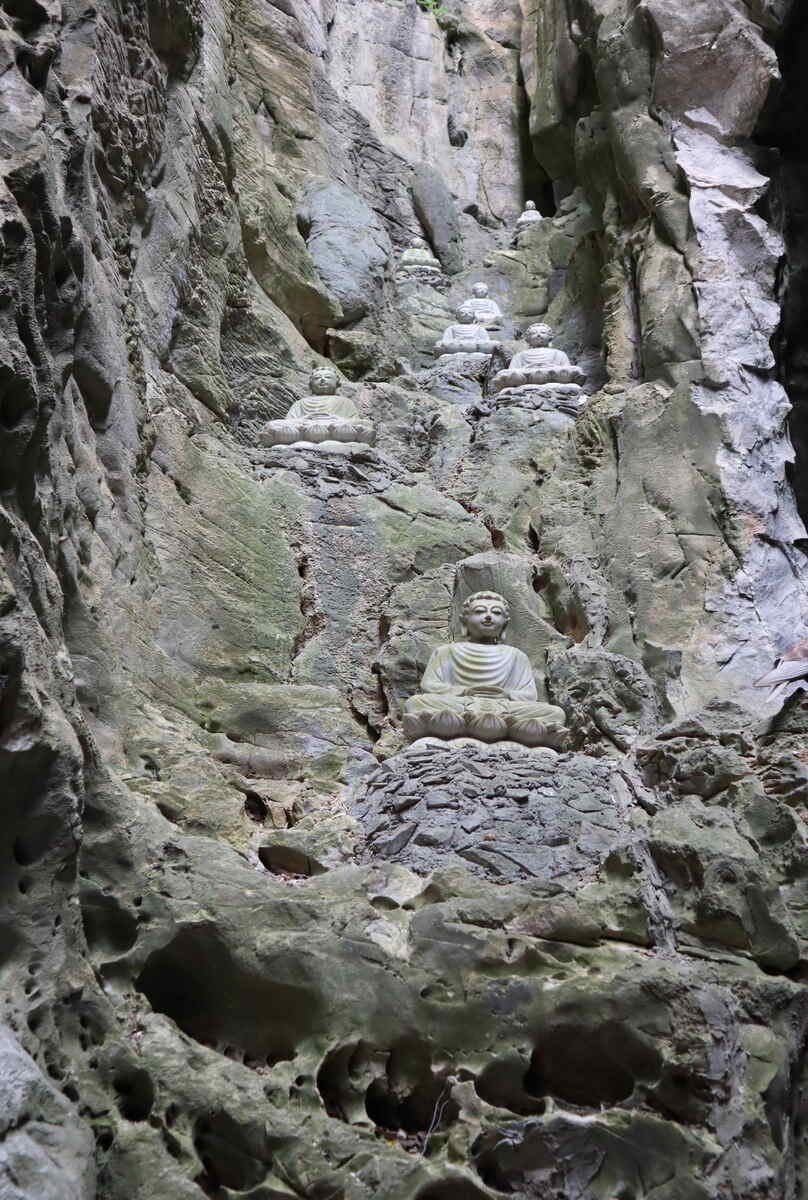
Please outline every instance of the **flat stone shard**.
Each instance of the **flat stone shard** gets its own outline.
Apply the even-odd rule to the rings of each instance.
[[[566,734],[564,710],[540,701],[530,662],[524,652],[502,642],[510,616],[507,600],[496,592],[479,591],[469,596],[463,604],[462,617],[467,640],[441,646],[432,652],[421,682],[422,692],[406,701],[403,725],[406,736],[412,740],[427,736],[448,739],[465,736],[488,742],[510,740],[528,746],[560,747]]]
[[[318,445],[333,449],[335,443],[372,444],[375,434],[372,424],[364,420],[351,398],[338,395],[339,379],[334,368],[324,367],[313,371],[310,380],[311,394],[303,397],[292,405],[285,419],[269,421],[259,437],[263,445],[271,447],[287,446],[312,448]]]
[[[614,779],[616,768],[610,763],[580,755],[557,754],[550,749],[530,749],[509,740],[491,746],[471,738],[449,743],[426,737],[385,762],[371,780],[357,788],[353,811],[369,831],[366,843],[368,853],[422,872],[462,865],[472,873],[503,884],[531,878],[575,887],[595,879],[600,865],[631,830]]]

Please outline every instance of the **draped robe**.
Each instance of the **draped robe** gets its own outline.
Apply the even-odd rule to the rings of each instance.
[[[530,661],[522,651],[504,644],[460,642],[440,646],[432,653],[422,679],[422,692],[410,698],[405,705],[404,728],[409,737],[432,735],[440,737],[467,735],[494,741],[508,738],[528,744],[551,744],[564,730],[565,714],[562,709],[539,700]],[[477,687],[500,688],[503,694],[499,696],[478,696],[465,694],[468,689]]]

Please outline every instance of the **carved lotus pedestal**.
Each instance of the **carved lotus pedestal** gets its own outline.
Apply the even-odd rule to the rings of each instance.
[[[307,421],[286,419],[268,423],[260,435],[260,441],[265,446],[275,448],[290,447],[300,448],[333,447],[334,443],[356,445],[372,445],[375,440],[375,430],[371,423],[359,420],[353,421],[335,420]]]

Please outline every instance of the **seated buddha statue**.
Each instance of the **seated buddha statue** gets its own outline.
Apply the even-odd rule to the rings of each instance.
[[[396,277],[404,279],[411,277],[442,276],[442,266],[438,259],[433,255],[424,239],[418,236],[413,236],[410,240],[409,246],[403,251],[396,270]]]
[[[496,301],[490,298],[488,286],[481,281],[473,285],[473,296],[462,304],[462,310],[471,312],[476,323],[487,328],[497,328],[502,326],[502,313]]]
[[[529,660],[523,652],[502,642],[509,619],[509,605],[499,593],[482,591],[472,594],[463,604],[462,615],[466,640],[440,646],[432,653],[421,681],[422,692],[406,701],[403,723],[404,733],[411,741],[427,735],[447,740],[464,735],[488,742],[511,740],[530,746],[559,746],[565,734],[565,712],[560,708],[538,700],[535,680]]]
[[[439,341],[435,343],[434,352],[439,355],[462,353],[468,354],[479,353],[490,355],[499,343],[491,339],[485,326],[476,322],[474,314],[462,305],[456,312],[456,322],[448,326]]]
[[[519,217],[516,223],[515,230],[517,234],[537,223],[542,221],[542,215],[537,210],[535,203],[530,200],[526,202],[525,208]]]
[[[571,363],[566,353],[551,346],[552,329],[546,324],[533,324],[525,331],[525,339],[528,348],[515,354],[508,367],[498,372],[492,382],[493,392],[500,392],[505,389],[547,385],[566,385],[565,390],[578,393],[586,377],[579,367]]]
[[[362,418],[353,400],[338,394],[339,379],[336,371],[330,367],[321,367],[314,370],[310,378],[311,393],[292,404],[285,418],[268,422],[261,433],[260,440],[265,446],[292,445],[302,443],[315,444],[330,441],[372,444],[374,440],[374,427]]]

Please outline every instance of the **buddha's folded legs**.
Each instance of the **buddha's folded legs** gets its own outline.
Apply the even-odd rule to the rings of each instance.
[[[411,739],[427,736],[439,737],[447,740],[463,735],[466,730],[466,698],[450,694],[420,694],[412,697],[406,702],[403,720],[404,734]]]
[[[565,735],[565,715],[562,709],[547,703],[445,694],[420,694],[406,702],[403,723],[405,735],[412,739],[427,736],[439,737],[447,740],[464,735],[488,742],[513,740],[529,746],[558,746]]]
[[[529,746],[544,746],[559,747],[566,733],[565,724],[566,716],[563,710],[559,707],[543,703],[509,701],[508,706],[508,738]]]

